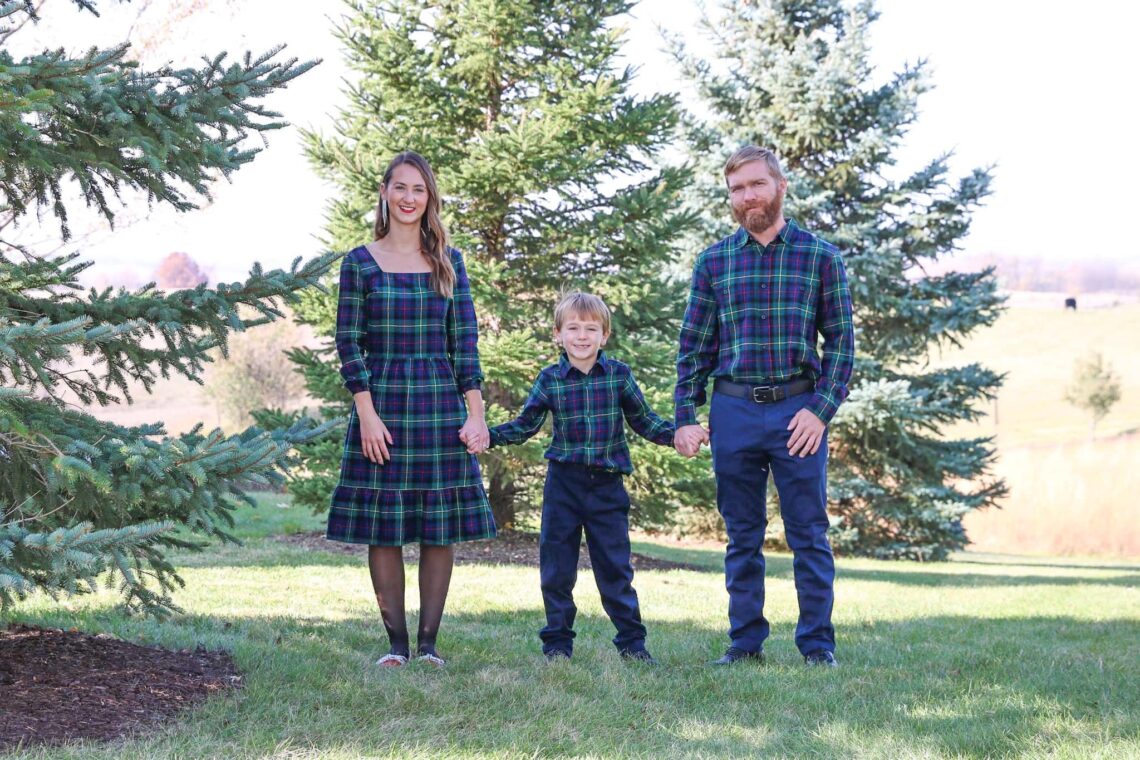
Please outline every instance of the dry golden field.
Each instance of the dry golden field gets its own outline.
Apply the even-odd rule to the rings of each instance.
[[[1060,300],[1014,295],[1010,308],[993,327],[978,334],[962,349],[945,352],[937,364],[980,362],[1008,375],[990,416],[978,425],[956,427],[954,434],[996,435],[1000,458],[996,472],[1008,481],[1011,492],[1002,509],[971,515],[965,522],[975,550],[1012,553],[1140,557],[1140,512],[1134,499],[1140,492],[1140,305],[1134,301],[1113,306],[1111,299],[1101,299],[1100,307],[1064,312]],[[1101,351],[1121,380],[1122,398],[1091,439],[1088,414],[1063,401],[1065,387],[1071,382],[1075,360],[1090,351]]]

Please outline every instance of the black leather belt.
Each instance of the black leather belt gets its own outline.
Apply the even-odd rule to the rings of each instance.
[[[779,402],[789,397],[815,390],[815,381],[803,378],[781,385],[766,385],[756,386],[732,382],[718,377],[714,384],[714,391],[729,396],[751,400],[760,404]]]

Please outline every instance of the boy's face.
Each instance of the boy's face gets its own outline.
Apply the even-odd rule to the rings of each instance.
[[[571,312],[565,320],[561,328],[556,328],[554,332],[555,341],[563,346],[570,358],[582,361],[591,361],[595,360],[599,351],[609,337],[603,330],[602,322],[597,319]]]

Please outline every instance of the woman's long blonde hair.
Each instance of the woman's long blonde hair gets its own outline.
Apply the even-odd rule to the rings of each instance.
[[[431,283],[436,292],[446,298],[451,298],[456,280],[456,274],[448,251],[449,237],[440,217],[440,201],[435,175],[427,161],[415,151],[404,151],[394,157],[383,174],[382,184],[386,189],[397,166],[409,164],[418,170],[424,179],[429,195],[427,206],[421,221],[421,251],[431,265]],[[386,237],[389,231],[389,216],[383,213],[383,199],[379,199],[374,230],[376,241]]]

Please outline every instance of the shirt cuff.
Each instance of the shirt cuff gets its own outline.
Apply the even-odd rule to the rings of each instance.
[[[822,393],[816,392],[805,407],[819,418],[824,424],[829,424],[838,409],[838,403],[831,401]]]
[[[482,390],[483,377],[475,377],[462,380],[459,384],[460,392],[465,393],[471,390]]]
[[[695,405],[690,403],[676,407],[675,417],[676,423],[676,427],[679,428],[688,425],[698,424]]]

